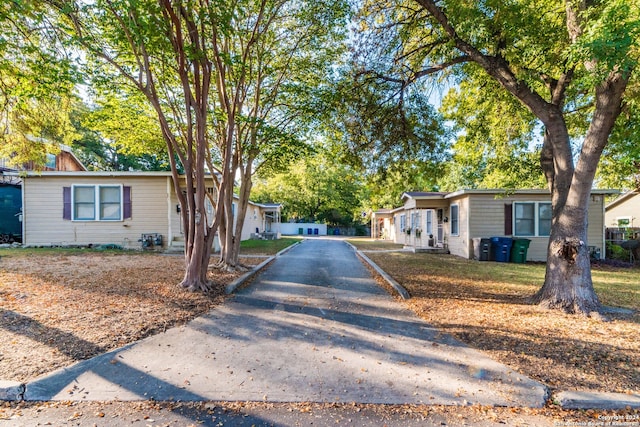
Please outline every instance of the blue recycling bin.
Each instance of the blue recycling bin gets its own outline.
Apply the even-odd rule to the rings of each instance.
[[[319,230],[318,228],[314,228],[314,235],[319,235]]]
[[[511,251],[511,247],[513,242],[512,238],[502,237],[491,237],[491,250],[492,260],[499,262],[509,262],[510,258]]]
[[[313,229],[311,228],[307,228],[307,233],[308,235],[312,235],[313,231]]]

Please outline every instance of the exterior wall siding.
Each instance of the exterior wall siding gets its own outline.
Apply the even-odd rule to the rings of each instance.
[[[141,248],[139,240],[143,233],[158,233],[163,235],[163,245],[170,238],[167,214],[167,177],[132,177],[120,176],[108,177],[50,176],[45,178],[31,177],[24,179],[24,244],[29,246],[118,244],[126,248]],[[75,184],[99,185],[122,185],[131,187],[132,217],[121,221],[72,221],[63,219],[63,187],[70,187]]]
[[[601,257],[604,258],[606,253],[604,240],[605,228],[605,220],[604,211],[605,199],[603,195],[591,195],[588,214],[588,223],[587,244],[590,246],[594,246],[601,249],[600,250]]]
[[[405,214],[405,228],[406,226],[406,213],[399,213],[394,215],[394,243],[401,244],[407,244],[407,237],[405,231],[401,226],[402,225],[401,216]]]
[[[505,236],[505,229],[504,205],[516,202],[550,202],[550,196],[543,194],[520,194],[496,199],[494,195],[488,194],[472,194],[468,196],[470,201],[469,214],[469,225],[470,237],[468,257],[473,258],[472,238],[485,238]],[[588,215],[589,226],[588,233],[588,245],[600,248],[602,254],[604,254],[603,239],[604,228],[602,211],[604,199],[603,195],[592,195]],[[527,261],[546,261],[549,236],[526,236],[508,235],[505,237],[521,238],[531,240],[527,253]]]
[[[451,254],[466,258],[469,258],[469,231],[468,227],[469,219],[469,198],[465,197],[461,197],[451,200],[450,201],[450,205],[445,211],[445,216],[449,217],[449,221],[444,224],[445,228],[445,236],[448,248]],[[458,226],[459,232],[457,236],[452,235],[451,230],[450,206],[455,204],[458,205],[459,218],[458,219]]]
[[[168,177],[166,183],[166,192],[169,196],[169,203],[168,210],[165,214],[169,225],[169,234],[173,240],[184,240],[184,234],[182,228],[182,213],[178,210],[179,202],[175,192],[175,188],[173,184],[172,178]]]
[[[241,240],[246,240],[251,238],[251,234],[256,233],[256,229],[261,233],[263,227],[262,220],[262,210],[257,206],[250,204],[247,207],[242,233]]]
[[[607,209],[605,215],[605,225],[608,227],[618,227],[617,217],[629,217],[630,219],[629,227],[640,227],[640,193],[629,196],[623,201]]]
[[[514,202],[550,202],[550,196],[545,194],[530,194],[514,195],[506,197],[498,198],[491,194],[471,194],[470,199],[469,228],[470,236],[470,249],[468,253],[468,258],[473,258],[472,241],[473,238],[505,237],[505,208],[505,204],[511,204]],[[527,253],[527,261],[546,261],[548,241],[548,236],[519,236],[507,235],[506,237],[523,238],[531,240]]]

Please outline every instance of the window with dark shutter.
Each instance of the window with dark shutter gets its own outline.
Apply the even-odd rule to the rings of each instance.
[[[132,218],[132,208],[131,191],[131,187],[129,186],[123,186],[123,219],[128,219]]]
[[[66,220],[71,220],[71,211],[72,207],[71,200],[71,187],[63,187],[63,219]]]
[[[75,214],[72,199],[72,187],[63,187],[63,219],[66,220],[101,220],[117,220],[128,219],[132,217],[131,186],[122,186],[122,201],[120,201],[120,196],[119,187],[109,186],[98,186],[84,185],[82,186],[74,186],[75,190],[82,189],[88,189],[95,193],[95,198],[90,203],[86,203],[84,210],[82,207],[82,199],[77,193],[75,197]],[[117,194],[111,190],[111,199],[106,191],[114,189],[118,189]],[[99,217],[96,211],[96,206],[99,206]],[[94,216],[87,215],[87,212],[93,212]],[[120,219],[120,212],[122,212],[122,219]]]
[[[504,232],[505,236],[509,236],[513,234],[513,205],[511,204],[505,204],[504,207]]]

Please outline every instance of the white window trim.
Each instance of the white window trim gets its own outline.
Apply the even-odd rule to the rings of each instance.
[[[460,236],[460,205],[458,204],[452,204],[450,205],[449,214],[450,215],[449,222],[450,226],[449,227],[451,236]],[[452,227],[453,221],[453,214],[452,212],[454,207],[458,208],[457,209],[457,217],[456,221],[457,227],[457,231],[455,234],[452,229],[454,228]]]
[[[124,203],[123,184],[73,184],[71,188],[71,220],[77,222],[119,222],[123,221],[124,209]],[[107,187],[118,187],[120,192],[120,215],[118,219],[100,219],[100,207],[101,203],[100,198],[100,189]],[[91,219],[77,219],[76,216],[75,189],[79,187],[84,188],[94,188],[94,217]]]
[[[427,210],[426,213],[426,233],[429,234],[433,234],[433,219],[434,215],[433,214],[433,210]]]
[[[540,221],[539,214],[539,205],[542,204],[551,205],[551,202],[543,201],[518,201],[513,203],[512,228],[514,237],[539,237],[548,238],[550,235],[540,235],[539,226]],[[516,211],[517,213],[516,204],[534,204],[534,235],[521,235],[516,233]]]

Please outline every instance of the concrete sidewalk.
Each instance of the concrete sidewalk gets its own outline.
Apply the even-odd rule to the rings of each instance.
[[[378,286],[351,249],[343,242],[332,240],[308,240],[275,260],[250,286],[240,291],[228,302],[188,324],[58,371],[27,384],[22,397],[26,400],[140,400],[322,402],[395,403],[459,405],[479,404],[486,405],[539,407],[545,404],[546,390],[544,386],[521,375],[435,330],[403,307]]]

